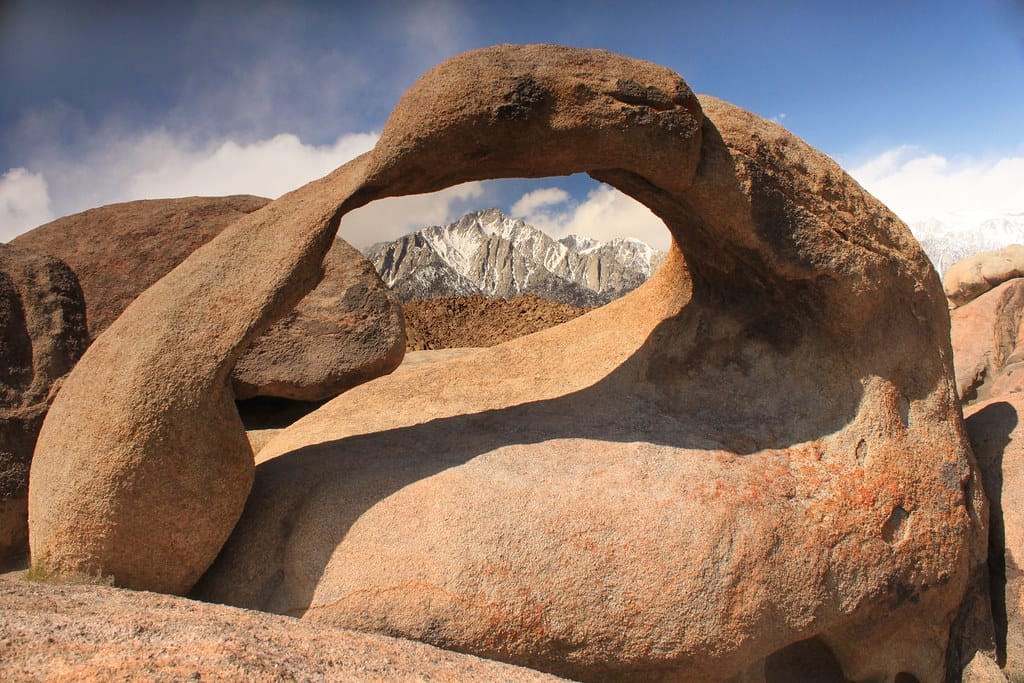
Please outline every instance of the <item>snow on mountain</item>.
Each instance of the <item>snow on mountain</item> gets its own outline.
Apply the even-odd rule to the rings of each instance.
[[[510,218],[496,208],[466,214],[450,225],[428,227],[392,242],[372,245],[365,252],[383,279],[403,301],[427,299],[435,297],[477,294],[506,298],[526,293],[579,306],[601,305],[630,291],[644,282],[665,257],[638,239],[616,239],[604,242],[572,235],[557,241],[521,220]]]
[[[1024,213],[985,216],[954,214],[947,214],[908,225],[941,275],[950,267],[958,261],[980,252],[1000,249],[1010,244],[1024,244]]]

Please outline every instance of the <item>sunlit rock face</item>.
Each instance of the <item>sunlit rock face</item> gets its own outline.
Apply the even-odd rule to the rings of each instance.
[[[50,413],[32,469],[32,560],[58,572],[98,569],[126,585],[168,591],[186,591],[217,557],[196,589],[207,598],[426,642],[582,679],[778,680],[805,659],[854,680],[943,679],[950,630],[972,571],[985,561],[985,501],[975,477],[954,387],[946,302],[937,276],[904,225],[829,160],[778,126],[712,98],[697,99],[679,76],[662,67],[601,51],[545,46],[501,46],[460,55],[428,72],[399,102],[374,150],[236,223],[139,298],[82,359]],[[231,400],[227,376],[242,347],[314,286],[319,264],[344,213],[379,197],[434,191],[459,182],[495,177],[563,175],[584,170],[651,207],[673,235],[673,247],[659,273],[633,293],[572,322],[455,360],[365,383],[290,427],[263,448],[251,495],[252,457]]]

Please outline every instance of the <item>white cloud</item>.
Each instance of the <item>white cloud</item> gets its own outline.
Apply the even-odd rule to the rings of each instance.
[[[426,226],[448,224],[473,207],[464,205],[468,200],[479,200],[484,194],[484,187],[482,182],[468,182],[429,194],[413,195],[383,199],[371,203],[344,216],[338,234],[359,249],[377,242],[390,241]]]
[[[530,192],[522,196],[510,209],[515,216],[527,216],[536,213],[538,209],[567,202],[570,198],[569,193],[562,189],[553,187],[551,188],[541,188]]]
[[[644,205],[610,186],[602,184],[588,192],[585,200],[577,205],[567,201],[569,195],[559,188],[546,188],[526,194],[512,207],[512,211],[526,222],[539,228],[557,239],[573,233],[603,241],[618,237],[630,237],[639,239],[660,250],[667,250],[671,237],[665,224]],[[553,212],[547,209],[556,202],[539,202],[544,199],[559,197],[562,192],[568,205],[563,211]],[[517,207],[531,209],[520,212]]]
[[[911,223],[946,215],[977,216],[981,217],[995,214],[1024,212],[1024,157],[1008,157],[987,160],[969,159],[951,159],[913,147],[903,146],[883,153],[853,168],[848,172],[864,187],[892,209],[905,222]]]
[[[8,239],[53,218],[112,203],[140,199],[202,195],[253,194],[275,198],[329,172],[372,147],[377,138],[377,133],[358,133],[342,135],[333,144],[318,146],[304,144],[297,136],[285,133],[244,145],[230,139],[199,146],[182,136],[175,136],[164,130],[154,130],[134,135],[119,135],[109,132],[98,138],[87,149],[74,153],[52,153],[44,155],[33,164],[34,173],[20,168],[9,171],[0,183],[0,207],[3,235]]]
[[[131,175],[128,186],[130,195],[139,198],[152,198],[186,196],[198,194],[219,195],[246,193],[275,198],[326,174],[358,155],[372,148],[377,136],[363,133],[342,136],[333,145],[318,147],[303,144],[294,134],[283,134],[243,146],[231,140],[224,141],[214,149],[196,153],[181,149],[172,143],[155,163],[146,163]],[[146,149],[146,156],[152,159],[153,149]]]
[[[38,225],[51,221],[54,217],[50,209],[50,200],[46,181],[42,174],[32,173],[23,168],[14,168],[8,170],[0,179],[0,241],[6,242],[21,233]]]

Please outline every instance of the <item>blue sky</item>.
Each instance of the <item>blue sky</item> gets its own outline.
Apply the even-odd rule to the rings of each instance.
[[[150,197],[243,192],[275,196],[324,173],[371,146],[398,97],[426,69],[460,51],[502,42],[549,42],[608,49],[663,64],[678,71],[696,91],[710,93],[775,120],[834,158],[908,221],[955,212],[1024,212],[1024,4],[1021,0],[902,2],[609,2],[333,2],[61,2],[0,0],[0,236],[1,240],[60,215],[111,202]],[[358,245],[456,217],[461,210],[499,205],[556,232],[572,230],[606,236],[621,230],[649,237],[649,218],[626,200],[584,178],[475,184],[365,210],[343,224],[343,234]]]

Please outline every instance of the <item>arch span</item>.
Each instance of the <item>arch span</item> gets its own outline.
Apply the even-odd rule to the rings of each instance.
[[[779,127],[710,97],[698,100],[680,77],[665,68],[601,51],[545,46],[500,46],[460,55],[428,72],[399,102],[374,150],[235,223],[144,294],[91,347],[65,384],[44,425],[32,469],[30,527],[33,561],[45,571],[111,574],[119,585],[176,593],[187,591],[214,560],[242,512],[253,478],[253,460],[226,379],[241,349],[315,285],[322,258],[346,212],[382,197],[427,192],[469,180],[588,172],[643,202],[662,218],[674,238],[672,252],[656,278],[628,297],[564,326],[455,363],[369,384],[290,430],[278,451],[316,460],[324,454],[301,450],[375,432],[421,435],[407,426],[456,418],[462,440],[482,432],[508,434],[508,446],[464,447],[471,468],[454,463],[451,476],[481,477],[469,490],[490,491],[488,462],[513,457],[504,482],[520,476],[563,487],[574,473],[594,471],[593,461],[558,470],[565,430],[536,432],[553,438],[520,438],[509,417],[552,405],[584,421],[588,404],[609,421],[569,437],[576,456],[594,449],[639,471],[629,490],[643,492],[643,468],[656,463],[666,513],[642,518],[668,527],[636,525],[604,496],[593,510],[626,524],[608,538],[635,537],[650,571],[627,562],[608,574],[599,561],[613,546],[591,545],[558,563],[536,558],[528,568],[549,567],[558,585],[612,591],[604,608],[554,597],[542,605],[500,596],[482,608],[442,597],[483,588],[440,583],[497,569],[470,563],[451,574],[441,565],[394,562],[382,573],[353,575],[333,547],[316,548],[323,583],[294,589],[308,604],[288,606],[332,622],[380,628],[584,678],[649,670],[677,670],[712,678],[732,677],[790,643],[818,636],[831,644],[848,678],[867,679],[909,670],[923,680],[940,679],[948,627],[972,567],[983,560],[983,499],[974,478],[953,388],[946,308],[938,278],[903,224],[826,158]],[[377,584],[400,566],[435,571],[428,594],[402,596]],[[289,546],[326,538],[316,533],[249,545],[267,566]],[[384,516],[418,500],[415,478],[372,509]],[[539,516],[548,521],[535,533],[558,548],[559,517]],[[648,600],[624,597],[638,575],[650,580]],[[686,520],[712,521],[718,537],[704,540]],[[394,391],[405,412],[366,403]],[[345,585],[358,594],[392,597],[344,605]],[[905,512],[898,535],[883,532],[896,508]],[[649,544],[652,536],[674,538],[669,556]],[[458,528],[468,533],[481,519],[461,514]],[[522,345],[536,345],[532,365],[520,361]],[[278,601],[279,595],[253,595],[235,601]],[[589,568],[573,575],[573,556]],[[227,560],[245,572],[244,557]],[[318,606],[314,593],[334,597]]]

